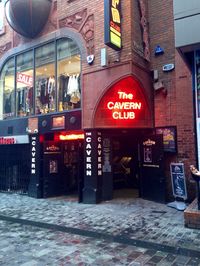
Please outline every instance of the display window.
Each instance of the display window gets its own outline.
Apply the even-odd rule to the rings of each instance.
[[[14,58],[12,58],[8,60],[4,66],[1,72],[0,79],[0,95],[1,93],[0,102],[0,118],[2,119],[6,119],[14,117],[15,113],[15,82],[14,78],[15,70],[15,63]]]
[[[17,115],[20,116],[25,116],[32,115],[33,113],[33,51],[30,51],[17,56],[16,61],[17,68],[16,83],[16,99]]]
[[[36,115],[69,110],[81,107],[81,92],[80,79],[81,67],[80,50],[74,41],[68,38],[62,38],[31,49],[28,51],[15,55],[12,58],[5,62],[0,74],[0,89],[2,96],[0,102],[0,119],[7,119],[16,116],[28,116],[36,114]]]
[[[53,112],[56,110],[56,94],[55,73],[55,46],[54,42],[52,42],[36,49],[36,75],[35,79],[36,97],[36,114],[46,113]]]
[[[57,54],[58,62],[57,66],[58,80],[58,105],[59,111],[72,109],[80,107],[81,96],[80,83],[80,55],[77,48],[76,44],[71,40],[67,42],[61,38],[57,43]],[[66,53],[63,51],[69,51]]]

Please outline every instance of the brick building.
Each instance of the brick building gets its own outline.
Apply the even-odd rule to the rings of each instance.
[[[97,1],[65,0],[53,1],[49,0],[25,1],[5,1],[5,17],[0,32],[0,89],[1,93],[0,112],[1,119],[0,126],[0,153],[1,167],[0,187],[1,191],[18,191],[34,197],[45,197],[77,193],[79,202],[94,203],[111,199],[116,190],[129,189],[134,197],[136,190],[140,197],[165,202],[173,198],[170,169],[171,163],[179,163],[185,169],[186,185],[189,201],[195,196],[195,186],[188,170],[190,164],[196,164],[195,110],[194,100],[195,94],[192,88],[192,74],[186,63],[175,47],[173,1],[144,0],[124,1]],[[180,197],[184,197],[185,187],[181,182]]]

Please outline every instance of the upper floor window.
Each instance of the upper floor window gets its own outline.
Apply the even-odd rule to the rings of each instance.
[[[80,75],[81,70],[80,53],[78,47],[73,40],[67,38],[63,38],[48,43],[38,47],[14,56],[5,63],[1,71],[0,76],[0,98],[0,118],[7,119],[14,116],[28,116],[36,114],[40,114],[80,108],[81,104],[81,98]]]
[[[4,0],[0,1],[0,32],[3,28],[4,24]]]

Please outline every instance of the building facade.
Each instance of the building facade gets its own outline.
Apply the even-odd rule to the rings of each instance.
[[[174,15],[173,1],[143,0],[126,1],[116,0],[95,1],[67,0],[54,1],[48,0],[17,1],[13,2],[8,0],[4,4],[5,17],[0,32],[0,162],[0,187],[1,191],[18,191],[33,197],[47,197],[77,193],[79,202],[94,203],[112,199],[115,190],[124,189],[136,190],[139,196],[148,199],[163,202],[170,200],[173,196],[170,167],[172,163],[181,163],[184,168],[188,201],[195,196],[195,186],[189,172],[189,164],[196,164],[197,151],[196,147],[195,112],[194,92],[192,84],[192,74],[188,66],[175,46]]]

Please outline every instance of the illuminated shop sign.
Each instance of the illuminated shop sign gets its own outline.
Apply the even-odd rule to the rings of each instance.
[[[122,48],[121,29],[121,0],[104,0],[104,28],[105,40],[105,44],[111,47],[116,50],[120,50]]]
[[[19,73],[18,71],[17,76],[17,82],[22,83],[28,86],[32,87],[33,85],[33,77],[22,73]]]
[[[95,115],[95,127],[124,127],[122,128],[146,127],[151,125],[151,116],[150,107],[145,96],[145,91],[138,82],[134,78],[130,76],[123,79],[119,81],[109,88],[105,94],[101,99],[96,110]]]
[[[64,135],[62,134],[60,135],[59,136],[59,140],[64,140],[62,141],[67,140],[83,140],[84,138],[84,134],[68,134]]]
[[[136,115],[135,110],[141,110],[142,106],[142,103],[138,101],[135,101],[133,93],[127,93],[123,91],[120,91],[116,93],[118,95],[117,99],[112,101],[108,101],[107,106],[108,109],[112,111],[112,118],[115,119],[127,120],[128,119],[135,119]]]

